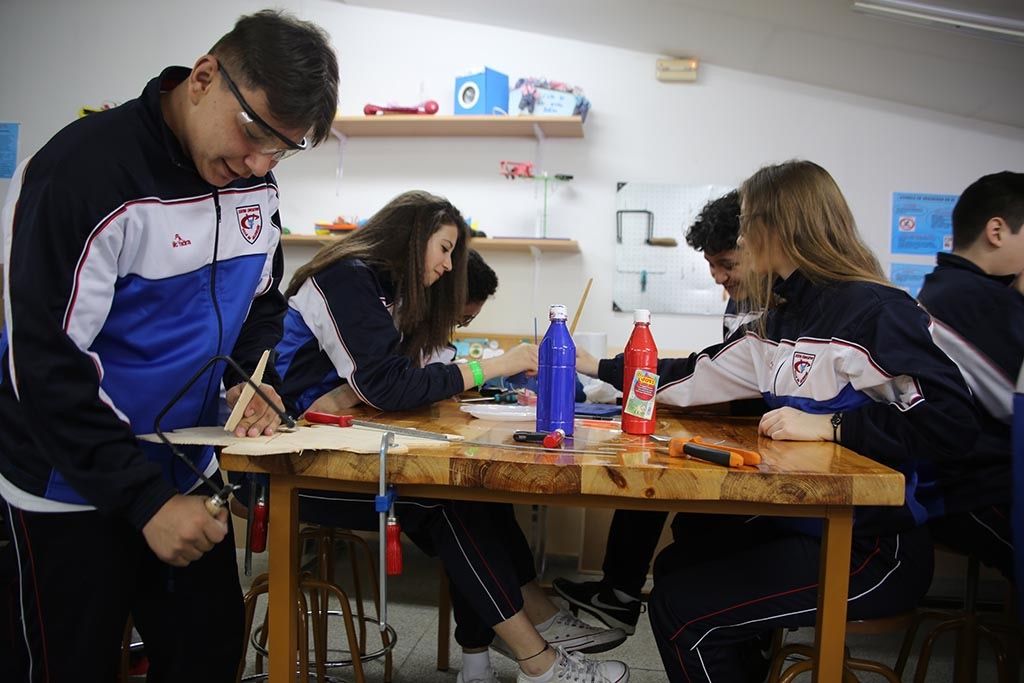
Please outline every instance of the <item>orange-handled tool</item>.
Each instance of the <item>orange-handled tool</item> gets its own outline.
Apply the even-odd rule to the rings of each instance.
[[[691,440],[696,444],[722,450],[726,450],[741,456],[745,465],[755,466],[761,464],[762,458],[759,452],[740,448],[735,446],[722,443],[711,443],[700,436],[695,436]]]
[[[740,467],[744,464],[742,456],[724,450],[695,443],[692,439],[674,438],[669,443],[669,456],[674,457],[689,457],[728,467]]]

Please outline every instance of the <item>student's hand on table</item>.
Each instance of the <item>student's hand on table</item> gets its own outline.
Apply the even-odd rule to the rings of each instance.
[[[254,394],[251,399],[240,422],[234,431],[234,435],[240,437],[254,437],[262,435],[272,435],[281,424],[281,420],[276,410],[267,405],[258,394]],[[229,407],[233,407],[237,401],[245,382],[235,385],[226,392],[226,401]],[[262,383],[259,388],[279,407],[283,407],[283,402],[273,387]]]
[[[782,407],[765,413],[761,418],[758,429],[760,434],[775,440],[808,441],[832,441],[833,431],[830,414],[811,414],[789,407]]]
[[[521,343],[508,351],[499,357],[506,364],[501,374],[506,375],[513,375],[521,372],[525,372],[530,375],[536,375],[539,361],[538,357],[539,349],[537,345],[526,343]]]
[[[337,415],[340,414],[345,410],[353,407],[359,405],[361,401],[349,384],[344,384],[326,393],[314,401],[306,410],[310,411],[326,413]]]
[[[228,511],[221,508],[216,517],[211,516],[205,505],[205,500],[202,496],[177,494],[164,504],[143,528],[142,532],[147,543],[161,561],[176,567],[183,567],[200,558],[228,535]]]
[[[597,377],[599,368],[599,359],[577,345],[576,350],[576,371],[591,377]]]

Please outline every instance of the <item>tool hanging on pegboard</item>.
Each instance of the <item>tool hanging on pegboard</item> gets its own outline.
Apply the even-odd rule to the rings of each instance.
[[[648,210],[618,210],[616,213],[616,240],[618,244],[623,244],[623,229],[622,218],[624,214],[644,214],[647,218],[646,230],[644,243],[649,246],[662,247],[675,247],[679,245],[676,239],[668,237],[654,237],[654,213]]]

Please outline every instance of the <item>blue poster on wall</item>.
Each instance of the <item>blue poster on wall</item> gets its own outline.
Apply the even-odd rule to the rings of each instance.
[[[890,264],[890,280],[897,286],[910,294],[912,297],[917,298],[923,283],[924,277],[934,269],[935,265],[928,265],[904,263],[894,263]]]
[[[18,138],[20,124],[12,122],[0,122],[0,178],[9,179],[13,177],[17,162]]]
[[[892,206],[892,253],[917,254],[933,254],[940,251],[952,251],[952,239],[951,214],[959,195],[948,195],[913,193],[893,193]]]

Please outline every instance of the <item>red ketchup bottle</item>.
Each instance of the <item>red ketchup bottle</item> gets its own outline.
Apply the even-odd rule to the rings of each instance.
[[[650,331],[650,310],[638,309],[634,313],[634,329],[624,350],[623,398],[622,429],[625,433],[636,435],[645,435],[652,434],[656,428],[655,400],[658,381],[657,368],[658,359],[656,346]]]

